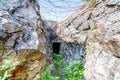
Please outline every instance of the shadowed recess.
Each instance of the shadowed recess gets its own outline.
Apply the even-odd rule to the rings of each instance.
[[[53,53],[59,54],[60,48],[60,43],[58,42],[54,42],[53,45]]]

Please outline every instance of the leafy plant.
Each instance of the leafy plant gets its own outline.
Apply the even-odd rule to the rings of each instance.
[[[45,69],[45,71],[43,71],[40,75],[40,80],[60,80],[60,69],[59,71],[60,67],[59,69],[60,66],[58,65],[61,65],[65,75],[64,78],[64,80],[83,80],[84,76],[84,66],[81,62],[77,61],[73,62],[72,64],[68,66],[66,65],[64,60],[62,54],[58,53],[60,54],[55,54],[54,52],[53,57],[53,64],[52,64]],[[54,71],[53,69],[54,67]]]
[[[53,62],[55,69],[55,75],[60,76],[60,75],[59,67],[61,66],[59,66],[60,64],[63,69],[66,65],[65,62],[61,53],[58,54],[54,53],[53,54]]]
[[[84,68],[83,64],[77,61],[74,62],[69,66],[64,69],[66,76],[65,75],[65,80],[79,80],[77,79],[82,80],[84,79]]]
[[[18,64],[18,62],[16,62],[12,64],[8,61],[6,60],[3,65],[2,63],[0,66],[0,80],[6,80],[6,78],[10,76],[10,71],[14,69],[16,64]]]
[[[59,80],[59,77],[55,75],[56,76],[51,75],[51,70],[53,66],[54,65],[51,65],[47,67],[45,71],[43,71],[40,75],[40,80]]]

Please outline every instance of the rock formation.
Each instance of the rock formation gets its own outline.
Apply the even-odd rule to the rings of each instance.
[[[44,26],[46,26],[45,29],[46,27],[46,32],[48,37],[49,43],[50,41],[50,51],[53,51],[50,53],[56,53],[56,51],[54,51],[54,46],[52,45],[55,45],[55,49],[56,49],[58,45],[58,49],[57,53],[59,54],[60,53],[62,54],[67,65],[69,65],[75,61],[79,61],[84,63],[85,61],[85,51],[82,45],[80,44],[76,41],[69,40],[68,42],[68,38],[67,37],[72,34],[69,32],[69,31],[65,33],[64,30],[65,28],[65,30],[67,29],[64,24],[64,26],[59,26],[60,23],[61,25],[61,23],[53,21],[44,21]],[[61,34],[70,34],[66,36],[65,36]],[[62,32],[60,28],[63,28],[63,30]],[[51,59],[47,60],[49,61],[53,60]],[[63,39],[66,38],[67,38],[67,39]],[[64,37],[61,37],[62,36]],[[70,38],[71,40],[71,37]]]
[[[35,0],[1,0],[0,3],[0,64],[4,64],[6,62],[4,61],[9,61],[9,62],[11,65],[17,62],[17,64],[15,64],[15,70],[14,68],[11,72],[11,76],[8,78],[11,80],[39,80],[40,77],[39,74],[45,67],[46,63],[46,56],[48,44],[46,36],[40,14],[40,8],[38,2]]]
[[[56,31],[63,40],[67,41],[72,42],[76,41],[84,46],[86,53],[85,72],[85,80],[119,80],[120,78],[120,38],[120,0],[97,0],[91,8],[88,4],[82,6],[84,6],[81,11],[79,11],[75,14],[61,23],[60,22],[59,26]]]
[[[90,22],[90,32],[88,33],[88,37],[86,41],[86,57],[85,72],[85,76],[86,80],[119,80],[120,78],[120,60],[119,56],[120,52],[120,8],[120,1],[118,0],[97,0],[96,5],[94,9],[91,14],[91,18],[88,20],[86,20]]]
[[[49,22],[46,23],[41,20],[39,8],[40,8],[37,2],[37,0],[1,0],[0,3],[0,64],[4,64],[6,62],[4,61],[9,61],[11,65],[17,62],[14,69],[11,72],[11,76],[8,78],[11,80],[39,80],[39,73],[44,69],[46,64],[51,62],[51,58],[49,53],[52,53],[52,46],[53,42],[59,42],[63,43],[62,51],[65,59],[68,63],[69,65],[69,61],[77,60],[81,60],[83,61],[82,57],[86,52],[85,69],[85,80],[120,80],[120,0],[94,0],[90,3],[88,3],[80,7],[81,8],[77,12],[61,23]],[[80,55],[78,54],[84,54],[82,55],[78,56]]]

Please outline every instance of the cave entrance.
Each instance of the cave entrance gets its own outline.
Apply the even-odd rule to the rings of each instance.
[[[61,43],[59,42],[53,42],[53,46],[52,44],[53,49],[53,53],[59,54],[60,50],[60,47]]]

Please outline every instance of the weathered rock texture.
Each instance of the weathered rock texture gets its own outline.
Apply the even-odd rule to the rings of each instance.
[[[86,43],[86,54],[87,52],[86,59],[86,63],[85,67],[86,69],[85,74],[86,80],[120,80],[120,55],[119,57],[120,51],[120,8],[120,0],[107,0],[101,1],[103,0],[97,0],[96,6],[91,14],[91,19],[87,20],[90,21],[90,28],[91,30],[88,36]]]
[[[61,33],[59,33],[60,29],[58,28],[64,28],[65,30],[65,27],[63,26],[59,26],[59,23],[54,21],[44,21],[44,25],[47,27],[45,27],[47,32],[46,32],[48,37],[49,43],[50,41],[50,45],[48,46],[50,46],[50,50],[48,51],[53,51],[51,53],[55,52],[53,50],[54,45],[53,47],[54,42],[55,43],[59,43],[60,44],[59,53],[61,53],[62,54],[67,65],[68,65],[74,62],[75,61],[79,61],[84,63],[85,61],[85,51],[82,45],[80,44],[76,41],[68,41],[66,38],[65,40],[61,37],[62,33],[64,34],[68,34],[63,32],[65,31],[61,31]],[[49,59],[50,62],[52,59]],[[63,37],[67,37],[65,36],[63,35]],[[49,58],[51,58],[50,56]],[[68,33],[69,35],[69,32]]]
[[[82,45],[76,42],[67,42],[65,41],[61,43],[61,49],[60,49],[64,57],[64,59],[68,66],[69,65],[71,64],[75,61],[79,61],[83,63],[85,62],[85,51]]]
[[[80,60],[83,55],[79,56],[82,52],[79,51],[79,49],[83,50],[84,54],[85,53],[83,49],[80,45],[81,44],[83,45],[86,52],[85,74],[85,79],[88,80],[120,80],[120,0],[97,0],[91,1],[95,3],[90,4],[90,6],[87,4],[82,6],[80,10],[66,20],[58,24],[55,23],[52,29],[45,25],[44,27],[39,13],[39,6],[35,0],[1,0],[0,3],[0,60],[1,64],[5,62],[5,60],[9,60],[12,65],[15,62],[19,62],[16,65],[15,69],[11,72],[11,76],[10,79],[19,80],[39,80],[39,74],[46,64],[46,53],[52,53],[52,45],[49,45],[48,47],[48,42],[52,44],[52,41],[56,41],[64,43],[63,52],[63,54],[66,60],[66,62],[76,60],[74,59]],[[46,27],[46,31],[44,31],[45,29],[43,28]],[[47,32],[47,38],[46,36],[45,32],[46,34]],[[51,56],[49,55],[47,54],[47,56]],[[50,58],[47,60],[51,60]],[[71,58],[72,60],[69,59]]]
[[[62,22],[56,30],[57,32],[63,40],[72,42],[75,41],[79,42],[79,43],[84,45],[86,53],[85,73],[85,79],[88,80],[120,80],[120,0],[96,0],[95,6],[91,7],[87,6],[81,10],[78,14],[72,16],[66,20]]]
[[[44,69],[44,68],[46,64],[46,60],[47,44],[48,46],[47,40],[45,36],[46,36],[42,22],[39,11],[39,7],[40,8],[36,0],[1,0],[0,3],[0,64],[3,64],[7,59],[11,65],[16,62],[18,62],[18,64],[16,64],[16,66],[14,70],[12,70],[11,75],[9,78],[11,80],[39,80],[40,74],[39,74],[42,69]]]

